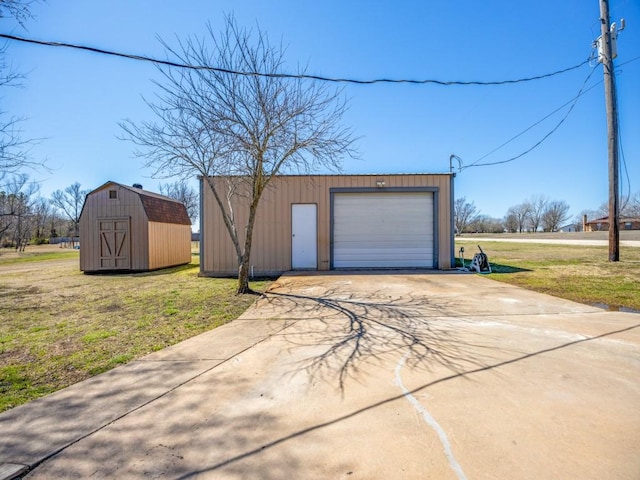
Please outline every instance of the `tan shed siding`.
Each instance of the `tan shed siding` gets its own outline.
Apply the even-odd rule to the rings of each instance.
[[[328,270],[330,266],[330,188],[376,188],[376,181],[385,181],[385,188],[435,187],[437,204],[437,241],[438,269],[451,268],[451,242],[450,175],[415,174],[411,175],[329,175],[307,176],[282,176],[275,179],[264,193],[257,214],[253,238],[251,262],[257,273],[273,273],[291,270],[291,204],[313,203],[317,205],[318,223],[318,270]],[[202,270],[204,274],[228,275],[237,273],[237,258],[217,205],[209,188],[204,181],[203,196],[203,243],[200,249],[206,249],[203,260]],[[237,225],[241,226],[240,241],[244,242],[243,228],[246,224],[248,209],[237,201],[234,205]],[[216,184],[223,187],[223,179],[215,178]]]
[[[148,226],[149,230],[149,257],[148,262],[150,270],[189,263],[191,260],[191,229],[189,225],[185,225],[153,222],[149,222]]]
[[[148,233],[146,216],[138,195],[116,185],[92,192],[88,195],[84,205],[80,221],[80,236],[81,240],[80,261],[80,270],[85,271],[100,271],[100,241],[97,223],[100,219],[128,217],[131,219],[129,236],[131,260],[131,270],[146,270],[148,266]],[[109,198],[109,190],[117,190],[117,198],[113,199]]]

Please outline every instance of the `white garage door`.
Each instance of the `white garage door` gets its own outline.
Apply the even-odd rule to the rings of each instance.
[[[349,268],[434,267],[434,213],[432,192],[372,192],[370,193],[335,193],[333,207],[333,268]]]

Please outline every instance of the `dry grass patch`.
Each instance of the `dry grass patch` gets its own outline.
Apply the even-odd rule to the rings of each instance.
[[[78,268],[78,252],[66,250],[38,255],[28,251],[24,256],[0,255],[0,412],[110,369],[138,357],[176,343],[235,319],[255,300],[255,295],[235,296],[236,280],[199,278],[197,263],[149,273],[106,275],[83,275]],[[267,282],[257,282],[251,286],[260,292],[266,288]]]
[[[496,280],[590,305],[605,305],[615,309],[625,309],[640,311],[640,247],[621,247],[621,262],[608,262],[608,246],[585,246],[526,243],[484,242],[480,244],[488,256],[494,273],[487,276]],[[475,240],[456,239],[456,253],[463,245],[465,249],[465,258],[470,259],[477,250]]]

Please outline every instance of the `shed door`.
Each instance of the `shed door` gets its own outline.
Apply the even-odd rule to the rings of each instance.
[[[99,264],[101,269],[107,269],[111,270],[131,268],[130,247],[130,220],[127,216],[117,218],[98,219],[100,242],[100,251],[99,249],[100,260]]]
[[[433,192],[367,192],[365,193],[335,193],[333,201],[333,268],[377,268],[412,267],[433,268],[435,263],[434,246],[434,207]]]
[[[317,269],[317,204],[293,204],[292,207],[292,269]]]

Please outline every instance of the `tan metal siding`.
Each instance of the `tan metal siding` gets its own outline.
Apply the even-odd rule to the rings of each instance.
[[[275,273],[291,270],[291,203],[314,203],[318,205],[318,270],[328,270],[330,266],[330,188],[376,188],[377,181],[385,181],[385,188],[406,187],[438,187],[437,198],[438,269],[451,268],[451,226],[450,174],[416,174],[412,175],[338,175],[282,176],[275,179],[264,193],[256,216],[251,261],[256,273]],[[204,252],[202,270],[205,275],[233,275],[237,273],[237,257],[213,195],[205,180],[203,191],[203,219],[201,248]],[[243,228],[247,220],[248,208],[240,203],[237,197],[234,203],[235,214],[242,244],[244,240]],[[224,196],[224,181],[216,177],[214,181]]]
[[[155,222],[149,222],[148,226],[149,234],[149,257],[148,262],[150,270],[189,263],[191,260],[191,229],[189,225],[172,224]]]

